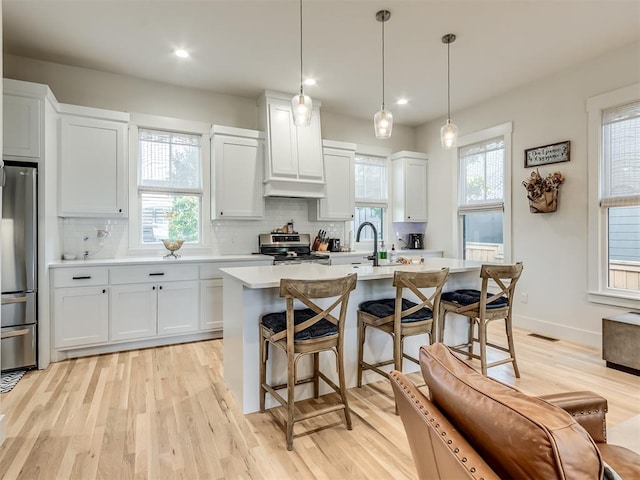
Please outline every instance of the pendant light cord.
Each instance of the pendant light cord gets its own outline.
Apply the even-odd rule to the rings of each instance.
[[[386,21],[383,17],[382,24],[382,110],[385,110],[385,30],[384,25]],[[384,13],[383,16],[384,18]]]
[[[303,95],[303,38],[303,9],[302,0],[300,0],[300,57],[300,94]]]
[[[448,96],[448,115],[447,119],[449,122],[451,118],[450,111],[450,48],[451,42],[450,42],[448,43],[447,44],[447,74]]]

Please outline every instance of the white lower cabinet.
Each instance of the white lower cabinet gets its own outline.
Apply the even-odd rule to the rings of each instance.
[[[122,264],[111,266],[89,266],[82,264],[51,269],[53,316],[53,348],[74,355],[73,349],[83,349],[82,354],[97,353],[118,350],[118,344],[123,344],[122,349],[131,348],[132,343],[136,341],[145,346],[172,343],[172,338],[212,338],[211,331],[221,331],[223,324],[223,282],[220,268],[244,266],[271,265],[273,259],[266,257],[248,261],[214,261],[198,264],[192,263],[172,264],[165,262],[150,265]]]
[[[111,333],[110,337],[112,341],[130,340],[155,336],[157,332],[156,324],[157,310],[157,284],[128,284],[126,285],[115,285],[111,287],[110,305],[111,309]]]
[[[54,293],[54,307],[56,320],[54,327],[54,348],[65,348],[106,343],[109,339],[109,294],[107,286],[83,286],[77,287],[57,288]]]
[[[111,301],[111,341],[129,340],[194,332],[199,329],[199,280],[188,281],[116,285],[112,286]]]
[[[223,297],[222,288],[222,279],[201,280],[200,293],[200,300],[201,304],[200,309],[201,313],[200,318],[200,329],[205,330],[221,330],[223,325],[222,308]]]
[[[158,335],[169,335],[173,334],[193,332],[199,330],[199,281],[170,282],[162,283],[158,285],[157,309],[158,316],[157,317]]]

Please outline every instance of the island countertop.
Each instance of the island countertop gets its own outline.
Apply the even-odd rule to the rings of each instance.
[[[392,278],[395,271],[433,271],[448,267],[451,273],[479,271],[483,263],[476,261],[455,259],[449,258],[428,258],[424,258],[424,264],[412,264],[408,265],[383,263],[377,267],[370,265],[344,265],[332,266],[310,263],[287,265],[278,265],[247,267],[222,268],[220,271],[242,282],[243,286],[250,289],[277,288],[282,278],[305,279],[328,279],[341,277],[353,273],[358,273],[358,281],[379,279]]]

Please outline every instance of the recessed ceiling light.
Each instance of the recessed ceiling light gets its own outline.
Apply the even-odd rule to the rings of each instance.
[[[400,98],[402,99],[398,99],[396,103],[399,105],[404,105],[408,104],[408,99],[404,98]]]
[[[316,85],[316,80],[313,78],[306,78],[304,81],[304,85],[311,86]]]
[[[180,58],[188,58],[189,56],[189,54],[187,50],[183,49],[176,49],[174,52],[175,55]]]

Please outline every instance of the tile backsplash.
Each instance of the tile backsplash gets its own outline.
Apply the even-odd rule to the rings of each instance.
[[[343,245],[348,243],[348,230],[345,237],[345,222],[315,222],[309,221],[308,209],[310,200],[297,198],[267,197],[265,201],[265,217],[259,220],[219,220],[206,222],[210,227],[210,253],[214,255],[223,254],[245,254],[256,252],[258,248],[257,238],[260,233],[267,233],[286,224],[293,218],[295,231],[310,234],[312,239],[320,229],[327,231],[328,236],[332,238],[340,238]],[[62,225],[62,240],[63,252],[81,258],[86,250],[89,254],[89,258],[113,258],[124,257],[129,254],[128,235],[128,219],[82,218],[64,218]]]

